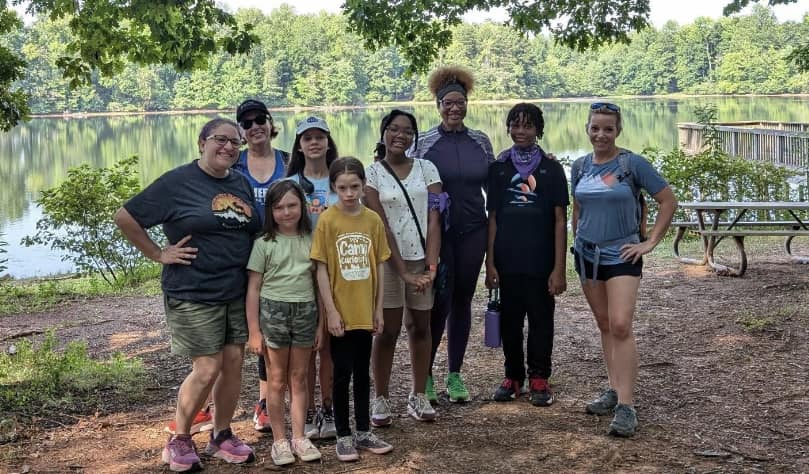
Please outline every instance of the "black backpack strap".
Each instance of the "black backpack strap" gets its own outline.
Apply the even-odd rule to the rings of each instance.
[[[387,162],[384,159],[379,161],[379,162],[391,175],[399,186],[402,192],[410,210],[416,227],[423,250],[426,254],[426,241],[418,220],[415,210],[409,195],[399,178]]]

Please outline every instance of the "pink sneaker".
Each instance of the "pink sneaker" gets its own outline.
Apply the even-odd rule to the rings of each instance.
[[[211,433],[211,438],[206,448],[206,453],[211,456],[219,458],[229,463],[240,463],[253,462],[255,458],[253,451],[250,447],[242,442],[238,437],[233,434],[231,429],[229,428],[220,432],[216,438],[213,437],[213,433]]]
[[[197,471],[201,469],[201,462],[196,450],[194,443],[190,436],[171,436],[162,453],[162,461],[169,465],[169,469],[173,472],[180,472]]]

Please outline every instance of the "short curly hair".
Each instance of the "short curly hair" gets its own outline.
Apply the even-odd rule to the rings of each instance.
[[[446,66],[437,69],[432,72],[428,79],[428,86],[433,95],[437,98],[439,91],[448,85],[455,83],[463,87],[467,93],[471,92],[474,88],[475,80],[472,74],[468,69],[458,66]]]

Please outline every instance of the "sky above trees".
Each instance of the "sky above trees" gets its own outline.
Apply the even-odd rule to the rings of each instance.
[[[650,0],[651,21],[654,26],[661,27],[669,20],[673,20],[682,25],[690,23],[696,18],[702,16],[718,19],[722,16],[722,9],[731,0]],[[315,13],[324,10],[330,13],[337,13],[344,0],[222,0],[222,3],[232,10],[251,7],[258,8],[267,13],[284,3],[293,6],[298,14]],[[771,7],[779,21],[800,21],[805,13],[809,12],[809,0],[801,0],[789,5],[778,5]],[[491,19],[495,21],[502,21],[506,16],[500,12],[476,12],[468,15],[465,20],[476,22]],[[749,15],[753,6],[749,6],[741,13]]]

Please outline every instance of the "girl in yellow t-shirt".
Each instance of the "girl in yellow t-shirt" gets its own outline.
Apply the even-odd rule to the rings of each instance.
[[[358,450],[365,450],[377,454],[389,453],[393,447],[370,432],[370,378],[369,373],[372,343],[372,335],[380,333],[383,328],[382,298],[383,294],[383,264],[390,256],[383,223],[378,215],[364,206],[361,201],[365,179],[365,171],[361,161],[352,157],[341,157],[334,161],[329,167],[329,179],[331,190],[338,195],[338,202],[324,211],[321,215],[314,233],[311,255],[317,266],[316,274],[319,291],[325,309],[334,369],[333,386],[333,405],[337,435],[336,454],[340,461],[358,460]],[[353,377],[356,432],[353,437],[349,422],[349,387]]]
[[[282,180],[271,185],[266,195],[266,216],[262,235],[255,241],[248,263],[248,286],[246,300],[246,309],[249,333],[248,348],[255,353],[264,355],[269,362],[267,407],[274,441],[271,451],[271,458],[276,465],[294,464],[296,455],[304,461],[314,461],[321,458],[321,453],[304,435],[304,424],[308,402],[307,377],[310,353],[317,349],[324,334],[323,323],[319,324],[315,294],[312,263],[309,257],[312,239],[312,226],[305,207],[305,195],[301,186],[290,180]],[[284,396],[288,379],[290,387],[290,415],[292,426],[291,446],[286,437],[284,410]]]

